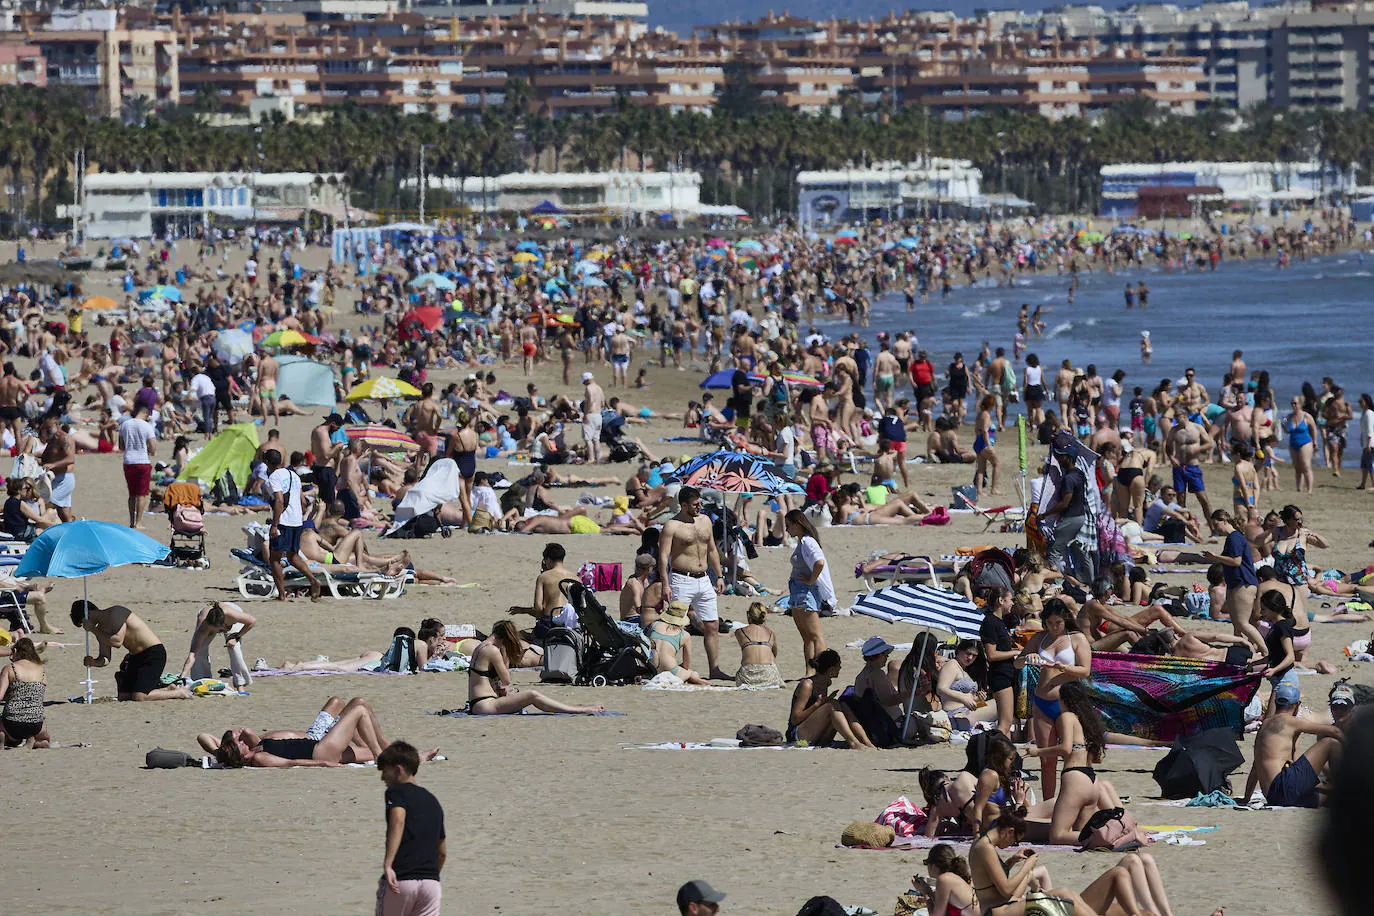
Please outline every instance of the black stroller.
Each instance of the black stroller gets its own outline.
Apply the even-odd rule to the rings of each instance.
[[[628,434],[625,429],[626,423],[625,417],[617,411],[605,410],[602,414],[603,419],[599,442],[609,447],[608,462],[619,463],[637,460],[641,457],[641,448]]]
[[[657,673],[652,663],[651,645],[642,632],[629,633],[621,628],[591,590],[575,580],[569,579],[562,582],[562,588],[577,614],[581,639],[579,664],[574,683],[584,686],[624,685],[651,678]]]

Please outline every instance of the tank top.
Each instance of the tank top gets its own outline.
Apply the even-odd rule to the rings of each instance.
[[[1027,366],[1025,369],[1026,386],[1043,386],[1043,367],[1037,366]]]
[[[23,681],[15,679],[11,683],[4,698],[4,707],[3,718],[9,722],[28,724],[38,724],[44,721],[45,684],[40,681]]]

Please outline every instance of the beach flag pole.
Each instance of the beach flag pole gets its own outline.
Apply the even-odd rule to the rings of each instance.
[[[1027,427],[1025,415],[1018,415],[1017,420],[1018,448],[1018,460],[1019,474],[1017,484],[1022,506],[1022,518],[1026,517],[1028,505],[1027,494]]]

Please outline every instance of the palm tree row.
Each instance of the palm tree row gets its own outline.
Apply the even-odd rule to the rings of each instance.
[[[950,122],[916,106],[881,115],[845,105],[837,117],[805,115],[778,107],[724,105],[711,114],[640,107],[623,98],[606,113],[554,119],[532,112],[528,95],[513,84],[505,106],[450,120],[347,105],[331,110],[323,124],[271,121],[250,129],[207,126],[189,109],[181,107],[127,121],[90,117],[80,97],[59,88],[0,87],[0,168],[9,170],[10,211],[21,219],[49,217],[54,203],[69,200],[71,156],[84,147],[89,167],[102,171],[195,171],[240,170],[338,172],[345,173],[356,204],[373,210],[414,207],[414,189],[403,182],[416,174],[422,147],[429,174],[469,178],[530,169],[682,168],[703,174],[703,197],[709,202],[734,203],[758,214],[786,213],[795,202],[795,177],[803,169],[860,167],[883,161],[912,161],[924,155],[969,159],[983,171],[985,189],[1018,194],[1051,211],[1089,212],[1096,207],[1101,165],[1120,162],[1320,160],[1342,168],[1374,169],[1374,113],[1359,111],[1309,113],[1265,108],[1238,114],[1212,109],[1193,117],[1176,116],[1143,101],[1117,107],[1092,122],[1074,118],[1055,121],[1007,110]]]

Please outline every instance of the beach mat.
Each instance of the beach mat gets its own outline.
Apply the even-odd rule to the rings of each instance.
[[[622,749],[629,750],[814,750],[815,746],[798,747],[793,745],[750,747],[743,747],[737,739],[718,739],[722,743],[704,742],[665,742],[646,744],[628,744],[622,745]]]
[[[525,716],[532,717],[626,717],[625,713],[616,711],[606,710],[601,712],[588,714],[578,713],[549,713],[527,708],[515,713],[495,715],[474,715],[463,709],[452,709],[432,711],[426,715],[459,718],[488,719]]]

